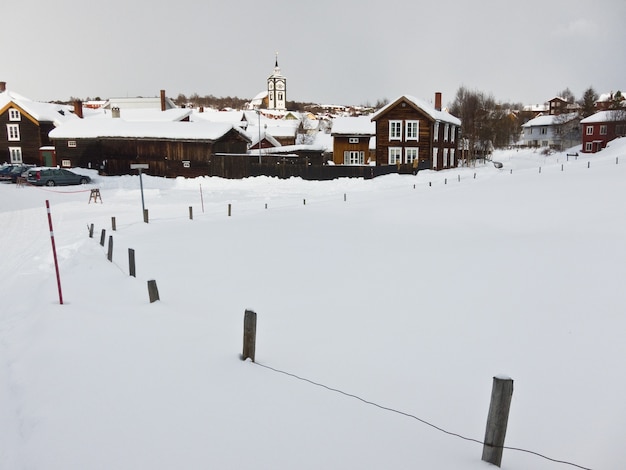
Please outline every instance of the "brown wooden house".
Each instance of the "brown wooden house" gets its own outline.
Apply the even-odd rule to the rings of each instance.
[[[441,110],[441,93],[436,93],[434,108],[425,102],[410,96],[404,95],[377,111],[371,118],[376,124],[376,165],[397,165],[400,172],[414,172],[421,169],[433,169],[437,170],[456,167],[458,162],[457,145],[460,136],[461,120]]]
[[[358,117],[343,117],[335,118],[332,123],[331,135],[333,138],[333,162],[337,165],[366,165],[375,162],[375,148],[371,143],[375,140],[376,126],[369,116],[360,116]]]
[[[50,151],[51,141],[48,134],[57,126],[69,121],[78,119],[72,112],[72,107],[68,106],[48,103],[34,102],[13,92],[6,90],[6,82],[0,82],[0,150],[3,154],[0,158],[0,163],[24,164],[52,166],[56,164],[54,151]]]
[[[117,118],[107,119],[85,119],[72,122],[59,127],[50,133],[50,138],[54,141],[58,160],[63,167],[77,167],[97,169],[104,174],[115,175],[131,173],[130,163],[148,163],[151,167],[145,172],[155,176],[175,177],[179,176],[192,177],[210,174],[210,159],[217,153],[245,154],[250,141],[243,130],[230,124],[203,122],[149,122],[127,121]]]

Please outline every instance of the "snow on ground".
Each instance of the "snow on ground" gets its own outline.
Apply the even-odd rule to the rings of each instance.
[[[493,377],[507,374],[515,380],[506,444],[593,469],[619,469],[626,460],[622,434],[626,420],[624,359],[626,232],[626,138],[598,154],[573,157],[512,150],[495,154],[503,169],[488,164],[445,171],[321,182],[252,178],[243,180],[143,178],[145,204],[150,214],[150,224],[143,223],[138,176],[101,177],[90,171],[95,183],[87,187],[39,188],[0,184],[0,246],[2,250],[0,327],[0,469],[259,469],[380,468],[486,469],[481,445],[446,434],[417,420],[263,367],[278,369],[416,417],[441,428],[479,441],[483,440]],[[501,468],[513,470],[573,468],[526,452],[505,449]],[[258,312],[256,363],[240,361],[244,309]],[[50,201],[64,303],[59,302],[45,204]],[[161,300],[150,305],[146,283],[156,279]],[[128,247],[136,252],[137,278],[128,277]],[[99,188],[104,203],[88,203],[90,188]],[[114,238],[113,263],[106,259],[108,237]],[[111,231],[111,216],[116,218],[117,231]],[[94,223],[94,239],[86,229]],[[98,244],[105,229],[105,247]]]

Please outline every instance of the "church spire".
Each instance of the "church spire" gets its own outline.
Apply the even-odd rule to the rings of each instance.
[[[274,76],[281,76],[281,72],[278,63],[278,52],[276,52],[275,55],[276,55],[274,72]]]

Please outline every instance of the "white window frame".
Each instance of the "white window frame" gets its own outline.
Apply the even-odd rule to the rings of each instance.
[[[10,162],[13,164],[18,164],[23,163],[23,158],[22,151],[21,147],[9,147]]]
[[[402,139],[402,121],[400,120],[390,120],[389,123],[389,139],[390,141],[395,140],[401,141]]]
[[[585,147],[585,151],[588,152],[592,152],[593,150],[593,143],[591,142],[586,142]]]
[[[77,145],[75,140],[68,140],[67,143],[68,148],[76,148]]]
[[[593,127],[592,125],[588,125],[587,127],[586,125],[586,135],[593,135]]]
[[[455,157],[456,157],[455,153],[455,149],[450,149],[450,167],[455,167]]]
[[[454,143],[455,141],[456,127],[454,126],[450,126],[450,142]]]
[[[437,168],[437,164],[438,150],[439,150],[438,147],[434,147],[433,149],[432,160],[432,168],[435,169]]]
[[[438,121],[434,123],[433,134],[433,141],[438,141],[439,133],[439,123]]]
[[[603,124],[605,125],[600,125],[600,135],[607,135],[607,129],[608,131],[607,125]]]
[[[19,124],[8,124],[6,125],[7,129],[7,140],[10,141],[20,141],[20,131]]]
[[[449,129],[449,125],[450,124],[446,123],[444,129],[444,142],[446,142],[448,141]]]
[[[399,163],[402,163],[402,147],[389,147],[388,150],[388,163],[391,165],[395,165]]]
[[[405,137],[406,141],[419,141],[419,120],[406,120],[405,123]]]
[[[417,147],[406,147],[405,150],[405,161],[407,164],[411,164],[416,160],[418,159],[419,155],[419,148]]]
[[[449,153],[449,149],[444,149],[443,154],[443,159],[444,157],[443,163],[443,167],[446,168],[448,167]]]
[[[347,150],[349,151],[344,151],[344,165],[364,165],[364,157],[365,151],[351,151]]]
[[[14,108],[10,108],[12,109],[9,109],[9,121],[21,121],[21,114],[19,110]]]
[[[359,138],[357,137],[350,137],[349,139],[349,143],[352,144],[358,144],[359,142]]]

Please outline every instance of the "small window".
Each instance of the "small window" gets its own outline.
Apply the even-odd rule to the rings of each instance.
[[[607,135],[607,125],[601,125],[600,128],[600,135]]]
[[[412,148],[407,148],[405,149],[405,153],[406,163],[413,163],[414,161],[418,159],[418,149],[419,148],[416,147]]]
[[[9,110],[9,120],[12,121],[20,121],[21,119],[21,114],[19,110],[12,108],[10,109]]]
[[[398,164],[402,163],[402,148],[400,147],[390,147],[388,150],[388,161],[390,165]]]
[[[358,144],[359,142],[359,138],[355,137],[351,137],[350,139],[349,137],[349,143],[352,144]]]
[[[71,148],[76,148],[77,145],[75,140],[68,140],[68,147]]]
[[[444,141],[446,142],[448,141],[449,133],[449,124],[446,123],[444,129]]]
[[[419,136],[419,121],[406,121],[406,140],[413,140],[417,141]]]
[[[389,140],[401,140],[402,138],[402,121],[389,121]]]
[[[593,150],[593,143],[591,142],[587,142],[585,145],[585,151],[588,152],[592,152]]]
[[[63,159],[61,165],[62,167],[67,168],[71,167],[71,160]]]
[[[586,126],[586,135],[593,135],[593,126]]]
[[[439,133],[439,122],[435,122],[434,124],[433,135],[433,141],[438,141]]]
[[[23,162],[22,157],[22,152],[21,147],[9,147],[10,158],[10,162],[13,164],[19,164]]]
[[[20,141],[20,131],[19,124],[7,124],[7,133],[8,141]]]

